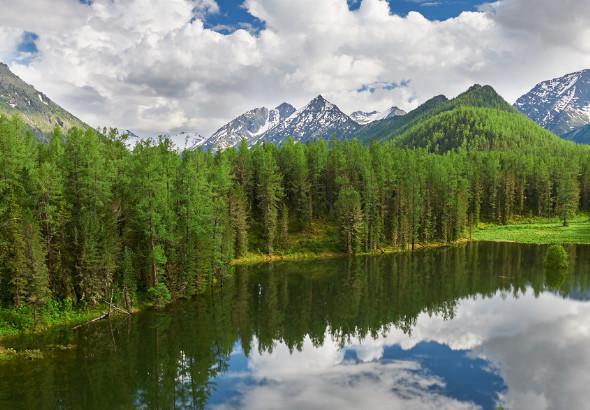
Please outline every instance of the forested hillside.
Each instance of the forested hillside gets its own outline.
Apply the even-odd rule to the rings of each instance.
[[[371,123],[363,127],[352,136],[362,141],[375,141],[384,139],[397,134],[410,127],[422,119],[427,117],[432,114],[438,112],[449,100],[444,96],[440,95],[432,98],[417,108],[404,115]]]
[[[459,148],[475,150],[506,150],[510,149],[529,150],[565,146],[571,143],[542,128],[523,115],[518,113],[486,108],[478,108],[463,106],[435,115],[416,125],[392,140],[398,145],[409,148],[423,148],[435,153],[442,153]]]
[[[231,260],[251,252],[288,252],[291,236],[306,234],[317,223],[337,233],[334,251],[353,253],[393,246],[409,249],[429,242],[449,242],[469,236],[470,229],[482,221],[504,224],[516,216],[560,216],[565,224],[578,209],[590,210],[590,152],[571,143],[554,143],[552,134],[539,134],[537,129],[525,130],[527,124],[488,109],[464,108],[446,113],[419,126],[413,134],[426,142],[421,145],[444,156],[422,149],[406,149],[395,143],[365,145],[357,141],[317,141],[302,145],[289,140],[280,147],[266,144],[248,149],[246,144],[217,153],[195,150],[178,153],[168,139],[138,144],[131,153],[116,132],[71,129],[66,136],[57,128],[48,144],[39,143],[20,119],[0,117],[0,296],[2,306],[42,306],[52,299],[90,306],[112,299],[118,303],[129,305],[136,295],[155,289],[162,293],[170,292],[174,298],[190,295],[225,277]],[[516,149],[531,144],[536,149]]]
[[[476,84],[463,93],[451,100],[442,95],[434,97],[406,115],[372,123],[362,128],[352,136],[355,138],[364,141],[374,141],[391,139],[409,130],[414,126],[423,122],[441,113],[457,109],[463,107],[485,108],[512,113],[517,113],[518,111],[507,103],[491,86],[482,86]]]
[[[85,128],[87,125],[55,103],[44,94],[38,91],[32,86],[26,83],[13,73],[10,70],[6,64],[0,62],[0,114],[12,115],[15,114],[20,114],[25,122],[36,134],[38,138],[45,139],[46,135],[50,134],[55,126],[67,130],[72,127],[78,127]]]

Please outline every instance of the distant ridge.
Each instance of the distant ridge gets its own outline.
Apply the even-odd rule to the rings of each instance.
[[[351,137],[367,142],[377,140],[382,140],[402,132],[409,127],[421,119],[435,112],[440,106],[449,100],[444,96],[440,95],[429,100],[417,108],[402,116],[398,116],[370,123],[356,131]]]
[[[443,94],[432,98],[410,112],[403,116],[369,124],[356,132],[352,137],[364,141],[372,141],[390,139],[405,132],[407,130],[422,121],[441,112],[448,111],[460,106],[465,106],[491,108],[503,111],[516,113],[516,110],[501,97],[496,92],[491,86],[483,86],[476,84],[471,87],[466,91],[449,101]]]
[[[516,101],[515,107],[540,125],[560,135],[564,135],[571,132],[577,128],[590,124],[590,70],[583,70],[539,83],[531,90]]]
[[[12,72],[6,64],[0,62],[0,114],[11,115],[20,114],[24,121],[41,138],[43,138],[52,132],[56,125],[66,131],[72,127],[77,127],[88,128],[89,126],[67,111],[55,103],[44,94],[22,80]]]
[[[457,149],[478,150],[489,150],[534,149],[540,147],[559,147],[569,143],[556,135],[544,129],[509,105],[492,87],[476,85],[455,98],[439,106],[434,112],[417,122],[400,134],[393,135],[391,139],[394,144],[408,148],[423,148],[435,153],[443,153]]]
[[[211,137],[204,141],[202,145],[209,149],[223,149],[236,146],[244,139],[250,146],[262,138],[265,132],[275,127],[291,115],[296,111],[294,107],[287,103],[283,103],[273,109],[269,109],[265,107],[255,108],[239,116],[226,124],[216,131]]]
[[[585,144],[590,143],[589,130],[585,128],[590,124],[590,70],[586,69],[539,83],[531,90],[516,101],[515,107],[540,125],[556,133],[566,139]]]

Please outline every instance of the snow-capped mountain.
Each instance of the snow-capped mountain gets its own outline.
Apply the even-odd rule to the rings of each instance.
[[[590,69],[566,75],[560,78],[542,82],[537,85],[529,92],[518,99],[515,104],[516,108],[542,126],[560,135],[568,133],[575,129],[590,123]]]
[[[366,112],[362,111],[357,111],[351,114],[350,117],[352,120],[361,125],[365,125],[373,122],[391,118],[405,115],[407,113],[395,106],[383,111],[379,112],[379,111]]]
[[[207,138],[195,132],[187,132],[183,131],[179,133],[170,135],[166,135],[163,137],[168,137],[173,143],[177,151],[181,151],[193,149],[200,147],[207,141]],[[132,151],[138,143],[142,141],[151,141],[152,144],[158,144],[159,136],[153,136],[141,137],[130,130],[126,130],[120,133],[127,136],[126,145]]]
[[[346,138],[356,131],[360,126],[347,115],[342,112],[337,106],[329,102],[319,95],[305,106],[274,127],[265,132],[259,139],[259,141],[271,142],[276,144],[280,144],[288,138],[293,137],[296,141],[305,142],[316,139],[323,138],[329,138],[334,135],[340,139]]]
[[[243,114],[226,124],[217,131],[203,144],[206,148],[213,149],[223,149],[238,145],[243,139],[247,140],[249,145],[256,143],[261,136],[266,132],[276,126],[295,112],[295,108],[287,103],[283,103],[273,109],[269,109],[265,107],[256,108]]]
[[[176,134],[169,136],[170,138],[178,149],[193,149],[202,146],[207,140],[207,138],[195,132],[189,132],[183,131]]]

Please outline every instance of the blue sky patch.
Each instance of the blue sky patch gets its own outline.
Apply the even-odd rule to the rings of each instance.
[[[39,37],[36,33],[25,31],[22,36],[20,43],[17,47],[16,51],[10,60],[16,61],[20,64],[29,64],[35,56],[39,51],[36,43]]]
[[[391,360],[402,360],[417,361],[425,371],[444,380],[445,385],[440,389],[440,393],[448,397],[452,397],[459,401],[475,403],[484,410],[494,410],[498,408],[498,402],[500,398],[506,391],[507,387],[502,377],[492,364],[480,358],[472,357],[467,350],[453,350],[446,345],[433,342],[422,342],[408,350],[403,350],[400,345],[387,346],[381,359],[382,363]]]
[[[370,84],[364,84],[357,89],[357,93],[363,93],[368,92],[372,94],[373,93],[378,90],[392,91],[398,88],[404,88],[409,86],[411,81],[409,80],[403,80],[399,82],[378,82]]]
[[[482,4],[489,3],[491,0],[388,0],[389,5],[392,13],[402,16],[406,16],[411,11],[416,11],[420,13],[430,20],[444,20],[455,17],[465,11],[477,11]],[[357,10],[360,6],[361,0],[347,0],[350,10]]]
[[[205,27],[224,34],[228,34],[240,29],[244,29],[252,33],[256,33],[265,28],[264,22],[250,14],[244,6],[244,1],[228,0],[216,0],[219,7],[219,13],[208,14],[204,22]]]
[[[420,13],[430,20],[444,20],[455,17],[465,11],[477,11],[482,4],[489,3],[491,0],[388,0],[389,5],[392,13],[402,16],[406,16],[411,11],[416,11]],[[257,33],[261,30],[265,28],[265,23],[259,19],[251,15],[244,6],[244,1],[228,0],[216,0],[219,7],[220,13],[208,14],[204,22],[205,27],[219,32],[224,34],[228,34],[240,29],[244,29],[253,33]],[[362,0],[347,0],[350,9],[355,10],[359,8]],[[79,0],[86,3],[91,3],[93,0]]]

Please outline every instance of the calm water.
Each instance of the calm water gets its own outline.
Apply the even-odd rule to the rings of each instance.
[[[17,347],[41,348],[51,344],[75,344],[76,349],[51,353],[41,361],[0,364],[0,409],[82,408],[91,409],[147,408],[278,409],[494,409],[500,406],[512,409],[590,409],[590,247],[569,247],[571,259],[569,273],[545,272],[542,265],[546,247],[482,243],[463,247],[421,252],[415,254],[273,265],[248,268],[225,281],[223,288],[160,312],[146,312],[133,318],[101,323],[75,331],[55,331],[39,339],[22,338],[5,343]]]

